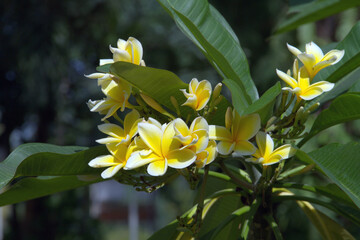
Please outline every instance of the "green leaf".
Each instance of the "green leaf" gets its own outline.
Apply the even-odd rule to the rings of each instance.
[[[41,143],[31,143],[27,144],[24,144],[16,148],[0,165],[0,189],[3,187],[16,177],[33,176],[54,176],[77,175],[84,175],[99,174],[100,169],[95,169],[88,166],[88,162],[97,156],[107,154],[106,146],[100,146],[91,148],[71,146],[64,147]]]
[[[179,89],[188,89],[188,84],[184,83],[180,78],[170,71],[148,67],[144,67],[125,62],[117,62],[111,65],[110,69],[110,73],[125,80],[135,87],[141,90],[142,92],[151,97],[167,108],[175,112],[176,111],[170,100],[170,96],[174,96],[180,105],[186,101],[184,94]],[[223,99],[218,106],[218,109],[214,115],[209,118],[209,123],[216,124],[223,124],[224,122],[226,108],[230,105],[227,100]],[[188,113],[193,112],[189,107],[185,107],[180,110],[182,110],[182,115],[186,117]]]
[[[316,21],[322,19],[340,12],[353,7],[360,5],[360,0],[316,0],[304,4],[292,7],[289,9],[288,13],[291,14],[288,18],[280,23],[276,28],[275,33],[281,33],[289,31],[294,29],[303,24]]]
[[[360,118],[360,93],[347,93],[340,96],[333,101],[329,107],[329,108],[321,112],[319,116],[316,119],[310,131],[306,137],[298,144],[299,148],[301,146],[308,140],[323,130],[337,124],[353,120]]]
[[[48,178],[40,177],[35,178],[33,177],[28,177],[20,180],[8,188],[0,194],[0,206],[8,205],[17,203],[41,197],[59,192],[68,190],[89,185],[96,182],[105,181],[99,175],[95,180],[87,181],[82,181],[79,177],[75,176],[62,176],[60,177],[46,177]]]
[[[277,97],[281,92],[281,86],[280,82],[277,82],[274,86],[269,89],[256,101],[245,110],[245,115],[253,113],[257,113],[260,115],[262,123],[265,124],[272,115],[273,111],[273,108]]]
[[[246,101],[246,100],[239,85],[236,84],[236,82],[230,79],[225,79],[223,82],[231,92],[232,103],[235,109],[240,115],[244,115],[245,110],[247,109],[249,105],[248,104]]]
[[[312,223],[318,230],[323,238],[323,239],[332,240],[338,240],[342,239],[345,240],[355,240],[355,238],[345,229],[339,224],[324,214],[320,211],[314,208],[309,202],[303,201],[297,201],[298,204],[310,220]]]
[[[99,72],[105,73],[109,73],[110,71],[110,67],[112,64],[110,63],[108,64],[107,64],[96,67],[96,70]]]
[[[356,205],[360,208],[360,185],[358,184],[360,181],[360,174],[357,173],[360,168],[360,144],[352,142],[347,144],[330,144],[325,146],[310,153],[309,156],[313,162],[315,162],[320,169],[336,184],[349,196]]]
[[[178,26],[199,48],[222,77],[232,79],[240,86],[241,92],[245,99],[247,104],[251,104],[259,97],[254,83],[251,78],[246,57],[235,35],[225,20],[217,10],[210,5],[207,0],[157,0],[174,20]]]

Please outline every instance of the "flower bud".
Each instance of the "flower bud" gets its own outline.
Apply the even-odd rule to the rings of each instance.
[[[213,99],[215,99],[219,96],[220,96],[222,88],[222,83],[218,83],[215,87],[213,93]]]

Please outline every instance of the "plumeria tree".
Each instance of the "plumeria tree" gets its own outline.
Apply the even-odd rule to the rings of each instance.
[[[347,36],[331,50],[325,54],[317,44],[310,42],[299,49],[289,44],[286,48],[295,56],[292,70],[286,70],[281,66],[273,72],[281,80],[259,97],[256,87],[251,77],[245,55],[236,36],[219,12],[205,0],[196,1],[157,0],[180,28],[199,48],[222,78],[222,83],[212,86],[210,81],[193,78],[188,85],[172,72],[146,66],[143,57],[145,51],[139,40],[129,36],[128,40],[119,39],[115,47],[110,45],[111,59],[101,59],[97,72],[85,76],[96,80],[103,94],[103,99],[87,101],[90,111],[102,115],[98,128],[105,136],[97,141],[99,146],[91,148],[74,146],[64,147],[41,143],[23,144],[13,151],[0,167],[0,182],[3,189],[0,198],[0,205],[11,204],[110,179],[133,186],[136,191],[154,192],[178,177],[186,179],[190,191],[197,191],[194,207],[154,234],[151,239],[283,239],[275,215],[278,204],[284,201],[295,201],[318,230],[324,239],[355,239],[351,234],[316,206],[326,208],[348,219],[356,225],[360,225],[360,189],[357,184],[360,180],[357,170],[360,166],[359,144],[355,142],[344,144],[330,144],[310,152],[305,152],[302,146],[320,131],[340,123],[360,118],[360,96],[357,91],[347,91],[356,81],[346,76],[359,66],[359,54],[360,24],[356,24]],[[358,1],[339,3],[335,1],[314,1],[305,5],[312,11],[299,12],[282,23],[276,31],[281,32],[295,28],[299,25],[358,5]],[[319,174],[333,183],[323,186],[309,185],[294,181],[294,177],[309,172]],[[316,112],[318,117],[307,130],[309,115]],[[231,91],[231,98],[224,97],[223,84]],[[332,100],[324,111],[319,111],[319,105]],[[317,195],[309,197],[308,191]]]

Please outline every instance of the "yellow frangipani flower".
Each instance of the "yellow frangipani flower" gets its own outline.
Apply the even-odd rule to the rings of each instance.
[[[321,49],[313,42],[309,42],[311,43],[306,44],[306,51],[302,52],[298,49],[288,44],[287,45],[289,51],[299,58],[299,60],[303,63],[306,70],[311,81],[317,73],[324,68],[335,64],[341,60],[344,55],[344,50],[339,50],[335,49],[330,51],[324,55]]]
[[[106,87],[102,88],[103,93],[107,96],[105,99],[93,101],[89,99],[88,106],[92,112],[98,112],[106,115],[102,119],[102,121],[112,116],[118,110],[124,111],[126,106],[128,106],[128,100],[131,94],[132,89],[131,85],[120,79],[116,82],[112,80],[106,83]]]
[[[213,162],[216,158],[218,153],[216,149],[216,143],[213,139],[208,142],[208,146],[202,151],[196,154],[197,156],[195,162],[196,167],[198,168],[202,168],[207,165]]]
[[[115,124],[110,123],[106,123],[98,126],[99,130],[104,133],[110,136],[97,140],[98,143],[103,144],[107,144],[111,143],[122,144],[128,145],[133,137],[137,134],[138,128],[138,123],[142,121],[143,120],[140,116],[138,112],[135,110],[133,110],[125,116],[124,121],[124,129],[119,126]]]
[[[280,78],[292,88],[286,87],[282,88],[283,90],[287,90],[292,92],[296,94],[298,98],[298,100],[302,99],[306,100],[310,100],[320,95],[324,92],[328,92],[329,91],[333,88],[335,84],[325,81],[320,81],[310,85],[310,81],[309,77],[306,76],[306,74],[301,74],[302,70],[298,71],[297,74],[297,78],[295,79],[287,74],[277,69],[276,68],[276,72],[279,77]]]
[[[270,135],[264,132],[259,132],[256,136],[256,141],[258,148],[251,158],[246,159],[246,161],[257,163],[261,163],[263,165],[271,165],[279,162],[285,159],[287,159],[291,157],[295,154],[296,150],[289,144],[286,144],[281,146],[274,150],[274,144],[273,140],[270,136]]]
[[[153,176],[159,176],[164,175],[167,170],[168,166],[174,168],[179,169],[186,168],[194,162],[196,158],[196,154],[190,149],[182,148],[181,142],[175,137],[174,123],[173,121],[167,124],[160,126],[156,123],[142,122],[138,124],[138,131],[141,139],[150,150],[140,151],[132,154],[128,160],[125,169],[133,169],[148,164],[147,173]]]
[[[143,54],[143,49],[141,43],[136,39],[132,37],[129,37],[127,41],[126,41],[122,39],[118,39],[117,44],[117,48],[112,47],[111,45],[109,46],[110,50],[113,54],[113,59],[101,59],[100,62],[100,66],[106,64],[113,63],[119,61],[129,62],[138,65],[145,66],[145,62],[142,60]]]
[[[199,111],[205,107],[209,100],[211,95],[212,90],[210,82],[206,80],[203,80],[199,82],[196,78],[193,78],[189,84],[189,93],[187,93],[185,89],[180,89],[184,94],[187,99],[187,101],[183,104],[182,105],[188,106],[192,108],[197,111]]]
[[[184,146],[184,147],[188,148],[192,150],[196,153],[203,151],[208,145],[209,139],[208,130],[209,132],[209,127],[207,121],[202,117],[198,117],[193,120],[190,129],[182,119],[178,118],[174,120],[174,129],[176,134],[175,136]]]
[[[211,140],[220,140],[217,146],[217,150],[220,154],[224,155],[228,155],[233,152],[233,156],[237,156],[250,155],[254,153],[256,149],[255,147],[249,140],[259,131],[261,122],[259,114],[252,114],[244,116],[240,116],[235,109],[231,112],[231,108],[228,108],[225,118],[225,127],[221,126],[209,125],[209,136]]]
[[[113,177],[118,171],[124,167],[127,161],[133,152],[138,151],[140,150],[136,143],[135,139],[130,145],[124,144],[120,144],[114,143],[106,144],[108,151],[112,154],[99,156],[95,158],[89,162],[89,166],[94,168],[98,168],[107,167],[101,174],[102,178],[106,179],[109,178]]]

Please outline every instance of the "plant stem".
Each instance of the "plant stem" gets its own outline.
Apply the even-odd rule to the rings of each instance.
[[[249,192],[249,190],[253,191],[254,190],[254,186],[253,185],[238,178],[228,169],[227,168],[223,161],[220,161],[219,163],[221,167],[221,168],[232,180],[235,183],[242,187],[245,191]]]

